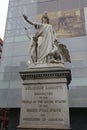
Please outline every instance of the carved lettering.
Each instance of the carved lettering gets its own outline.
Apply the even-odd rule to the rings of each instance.
[[[40,121],[40,118],[23,118],[23,120],[28,121]]]

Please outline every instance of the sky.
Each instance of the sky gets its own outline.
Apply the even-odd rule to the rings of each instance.
[[[0,0],[0,38],[4,39],[5,27],[6,23],[6,19],[8,8],[8,6],[9,0]]]

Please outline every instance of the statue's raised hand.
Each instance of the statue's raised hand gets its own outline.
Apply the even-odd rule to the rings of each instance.
[[[27,22],[32,25],[35,26],[37,24],[35,24],[29,20],[27,16],[24,14],[23,13],[23,17],[26,21]]]
[[[27,22],[28,18],[25,14],[24,15],[23,13],[23,17]]]

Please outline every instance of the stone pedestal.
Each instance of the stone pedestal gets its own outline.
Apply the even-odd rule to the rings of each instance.
[[[43,129],[47,130],[48,129],[67,130],[71,129],[70,128],[69,115],[68,95],[68,86],[71,80],[71,74],[70,70],[64,68],[52,67],[43,67],[41,68],[33,68],[28,70],[24,72],[20,72],[21,77],[23,81],[22,98],[22,102],[20,118],[20,123],[18,127],[18,129],[24,130],[29,129],[34,129],[32,130],[38,129],[42,130]]]

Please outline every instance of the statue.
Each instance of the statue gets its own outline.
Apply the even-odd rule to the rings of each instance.
[[[53,57],[50,61],[50,63],[61,63],[62,62],[63,64],[63,60],[65,62],[67,62],[71,63],[71,60],[68,49],[67,49],[66,45],[62,44],[58,41],[56,39],[55,43],[57,47],[57,50],[55,50],[49,53],[48,55],[49,55]]]
[[[27,22],[33,26],[35,27],[36,31],[34,35],[31,39],[31,43],[30,50],[31,58],[34,64],[52,63],[56,63],[65,62],[71,62],[69,54],[69,52],[66,46],[62,44],[59,44],[58,40],[56,39],[56,35],[54,30],[52,26],[49,22],[49,19],[47,13],[43,13],[45,14],[43,15],[41,21],[42,19],[42,23],[37,23],[37,22],[35,23],[31,22],[26,15],[23,15],[23,16],[26,21]],[[27,35],[29,38],[30,39],[29,35]],[[26,27],[25,30],[27,31]]]

